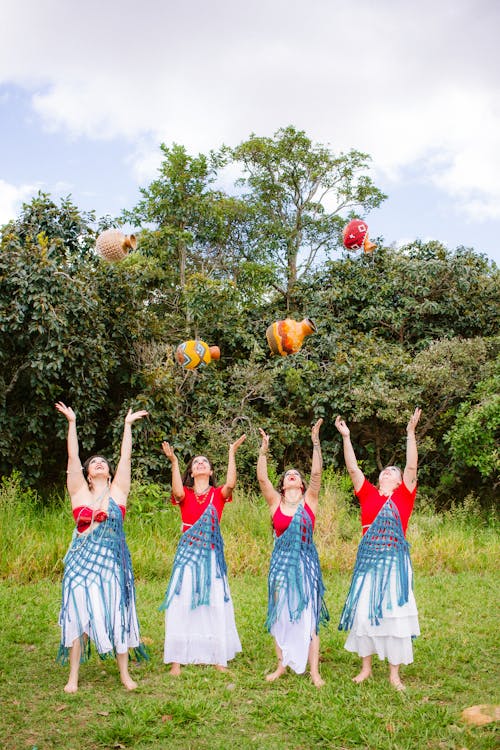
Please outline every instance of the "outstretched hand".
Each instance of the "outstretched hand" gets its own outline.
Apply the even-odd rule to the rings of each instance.
[[[231,444],[230,445],[229,449],[235,453],[238,449],[246,439],[246,434],[244,434],[233,443]]]
[[[164,453],[167,458],[171,461],[176,458],[175,457],[175,453],[173,448],[168,441],[164,441],[161,446]]]
[[[259,428],[259,431],[261,435],[262,439],[262,441],[260,451],[263,454],[267,453],[269,446],[269,441],[270,439],[268,434],[261,428]]]
[[[311,437],[313,444],[318,443],[319,443],[319,434],[320,428],[323,422],[323,418],[319,418],[312,428],[311,433]]]
[[[72,408],[67,406],[61,401],[60,401],[55,404],[55,408],[67,418],[68,422],[76,422],[76,417],[75,413]]]
[[[348,437],[350,435],[350,431],[345,421],[339,416],[338,415],[335,421],[335,425],[340,434],[344,437]]]
[[[407,432],[414,432],[416,427],[418,423],[422,412],[421,408],[417,407],[414,412],[412,416],[411,416],[407,426]]]
[[[136,421],[148,415],[148,410],[140,410],[133,413],[131,408],[130,408],[125,418],[125,424],[132,424]]]

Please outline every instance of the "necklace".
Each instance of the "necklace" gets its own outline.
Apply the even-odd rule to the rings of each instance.
[[[102,493],[96,498],[91,500],[91,504],[93,507],[98,506],[109,491],[109,486],[106,486]]]
[[[295,501],[291,501],[286,499],[285,495],[282,495],[282,497],[281,502],[286,505],[293,507],[296,507],[303,502],[304,498],[304,495],[302,495]]]
[[[201,504],[206,500],[206,497],[211,487],[209,484],[205,489],[200,492],[194,491],[195,496],[198,503]]]

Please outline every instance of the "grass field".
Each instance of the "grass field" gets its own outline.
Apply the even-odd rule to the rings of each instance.
[[[95,654],[80,670],[80,689],[74,696],[63,693],[68,670],[54,663],[60,636],[57,621],[60,593],[61,560],[72,532],[68,509],[57,505],[42,511],[32,493],[23,493],[15,483],[4,484],[0,496],[0,687],[2,707],[0,747],[5,750],[177,749],[308,750],[314,748],[384,750],[488,750],[499,746],[498,722],[472,728],[461,719],[462,710],[476,704],[500,704],[498,530],[494,522],[482,519],[471,507],[443,517],[415,513],[409,528],[415,571],[415,588],[422,634],[414,644],[415,662],[401,670],[408,691],[398,694],[387,682],[387,665],[374,660],[374,678],[359,686],[351,682],[359,660],[342,648],[346,637],[336,627],[348,585],[357,542],[357,514],[349,509],[340,491],[325,492],[316,535],[324,571],[331,622],[321,633],[321,673],[327,684],[318,691],[306,677],[290,674],[269,685],[264,676],[276,666],[272,639],[263,627],[266,608],[266,571],[270,546],[269,521],[261,504],[245,498],[227,510],[223,525],[237,624],[243,648],[224,675],[209,667],[186,667],[179,679],[171,678],[162,662],[164,619],[158,608],[165,590],[180,524],[173,508],[161,512],[154,508],[156,500],[136,494],[126,524],[136,575],[138,607],[142,633],[149,644],[151,659],[145,666],[133,665],[130,672],[140,685],[133,694],[122,690],[114,660],[101,662]]]

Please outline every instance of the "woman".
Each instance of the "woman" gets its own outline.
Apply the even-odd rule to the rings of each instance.
[[[229,589],[223,542],[219,525],[226,502],[230,502],[236,482],[236,452],[247,437],[243,435],[230,445],[226,481],[222,486],[216,486],[212,464],[204,455],[197,455],[190,460],[182,477],[178,460],[169,442],[162,442],[162,449],[172,466],[172,503],[180,506],[182,521],[182,533],[174,560],[172,573],[165,597],[160,609],[165,611],[165,634],[164,663],[171,663],[170,675],[180,676],[182,664],[210,664],[225,672],[229,661],[242,649],[235,622],[234,611]]]
[[[413,662],[412,639],[420,634],[417,609],[413,592],[413,577],[408,544],[405,538],[408,521],[413,509],[416,494],[418,457],[415,430],[421,415],[421,410],[416,408],[407,426],[406,465],[403,474],[398,467],[388,466],[380,474],[377,488],[367,480],[358,465],[350,438],[350,432],[344,420],[337,416],[335,424],[343,439],[345,463],[361,506],[362,539],[359,546],[351,585],[339,624],[339,630],[351,630],[345,645],[346,650],[357,653],[362,659],[361,671],[352,679],[359,684],[372,675],[372,655],[376,653],[381,660],[388,659],[390,683],[398,690],[405,690],[399,674],[400,665]]]
[[[79,664],[89,658],[91,639],[102,658],[116,655],[121,681],[127,690],[134,690],[137,686],[128,672],[129,648],[134,648],[137,659],[148,658],[140,639],[139,626],[136,613],[134,581],[129,551],[126,542],[123,525],[131,478],[132,423],[147,415],[147,411],[128,412],[125,422],[119,463],[114,477],[107,460],[101,456],[91,456],[82,467],[80,462],[75,412],[61,401],[55,407],[68,421],[67,445],[68,449],[67,485],[76,526],[69,549],[64,559],[65,567],[62,586],[62,602],[59,619],[62,635],[58,659],[63,664],[67,663],[69,654],[70,673],[64,692],[75,693],[78,688]]]
[[[265,677],[269,681],[274,681],[286,672],[288,666],[298,674],[304,673],[308,660],[312,683],[318,688],[325,684],[319,673],[319,626],[330,620],[323,598],[324,588],[317,551],[313,541],[313,534],[321,481],[322,459],[319,432],[323,420],[319,419],[313,427],[311,432],[313,451],[310,482],[307,488],[299,471],[292,469],[284,473],[276,490],[267,476],[267,454],[269,446],[269,436],[261,429],[262,442],[257,465],[257,476],[262,493],[269,506],[275,538],[268,579],[268,613],[266,625],[274,638],[278,662],[277,669]]]

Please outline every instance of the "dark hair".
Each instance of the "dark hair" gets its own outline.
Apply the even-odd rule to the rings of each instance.
[[[182,482],[183,486],[190,487],[194,487],[194,479],[191,474],[191,470],[194,459],[204,454],[197,454],[190,459],[182,476]],[[209,478],[209,485],[216,487],[216,482],[212,464],[211,460],[207,457],[211,472],[212,472]]]
[[[302,490],[304,494],[307,489],[307,484],[303,475],[299,470],[292,467],[284,471],[280,478],[276,489],[281,496],[283,493],[283,489],[284,479],[287,472],[293,470],[298,472],[301,479],[302,485]]]
[[[101,454],[94,454],[87,459],[84,463],[82,467],[84,477],[88,482],[88,468],[91,461],[95,458],[99,458],[103,459],[106,463],[109,469],[110,475],[110,480],[112,481],[114,477],[114,470],[113,466],[109,460]]]

